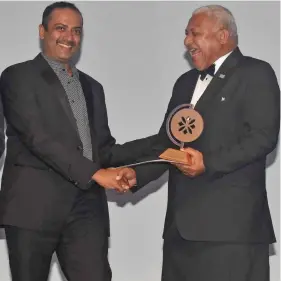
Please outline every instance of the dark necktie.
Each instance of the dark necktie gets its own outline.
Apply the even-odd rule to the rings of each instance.
[[[202,82],[205,78],[208,73],[210,76],[214,76],[215,70],[215,64],[212,64],[212,65],[207,68],[207,69],[200,71],[200,78]]]

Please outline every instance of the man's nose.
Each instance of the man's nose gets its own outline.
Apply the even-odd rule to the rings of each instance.
[[[74,35],[73,31],[69,30],[67,30],[64,34],[65,39],[67,39],[69,41],[73,41],[74,39]]]
[[[184,43],[186,47],[190,46],[192,44],[193,40],[192,36],[189,34],[187,34],[184,40]]]

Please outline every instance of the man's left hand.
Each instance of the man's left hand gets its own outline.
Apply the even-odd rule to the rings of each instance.
[[[190,177],[195,177],[201,174],[205,171],[205,167],[203,158],[203,154],[199,151],[191,148],[183,148],[185,149],[180,149],[185,152],[191,156],[191,164],[189,165],[178,164],[174,164],[182,173]]]

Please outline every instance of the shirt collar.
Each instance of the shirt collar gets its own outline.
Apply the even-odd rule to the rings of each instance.
[[[225,60],[233,51],[233,50],[228,53],[224,55],[219,58],[214,62],[215,66],[215,73],[216,73]]]
[[[42,52],[41,53],[44,58],[48,63],[54,71],[65,71],[65,65],[62,63],[51,58],[47,56]],[[79,77],[78,71],[74,64],[71,62],[70,61],[70,65],[73,75]]]

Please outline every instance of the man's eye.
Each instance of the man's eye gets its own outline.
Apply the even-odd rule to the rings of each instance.
[[[58,26],[57,25],[56,30],[63,31],[66,29],[62,26]]]
[[[74,29],[74,33],[77,35],[81,35],[81,30],[79,29],[75,30]]]

